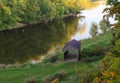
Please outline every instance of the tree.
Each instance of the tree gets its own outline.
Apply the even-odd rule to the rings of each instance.
[[[95,37],[98,33],[98,26],[94,21],[91,25],[90,32],[89,32],[92,37]]]
[[[107,30],[108,29],[110,28],[110,22],[108,20],[104,19],[100,21],[99,26],[99,27],[104,34]]]
[[[75,14],[76,12],[81,10],[81,7],[78,6],[77,3],[78,0],[0,0],[0,30],[11,29],[13,28],[11,27],[15,27],[16,23],[30,24],[35,23],[40,21],[49,20],[53,20],[54,18],[58,18],[65,17],[67,15],[71,14]]]
[[[109,8],[104,9],[104,11],[108,13],[108,15],[106,16],[113,17],[113,15],[116,21],[117,19],[117,23],[111,25],[114,27],[113,38],[114,36],[113,44],[114,46],[111,51],[112,51],[112,53],[116,55],[118,57],[120,57],[120,1],[118,0],[108,0],[108,4],[112,6]]]

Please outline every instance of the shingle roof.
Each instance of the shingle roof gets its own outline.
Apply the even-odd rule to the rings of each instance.
[[[66,50],[70,47],[72,47],[76,49],[80,50],[80,44],[82,44],[78,41],[74,39],[72,40],[67,43],[66,44],[63,49],[64,50]]]

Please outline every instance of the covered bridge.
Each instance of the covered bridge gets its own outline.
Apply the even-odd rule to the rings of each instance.
[[[66,44],[63,49],[64,55],[64,61],[79,61],[80,57],[80,47],[81,43],[78,41],[74,39],[74,40],[69,41],[71,42],[66,43]]]

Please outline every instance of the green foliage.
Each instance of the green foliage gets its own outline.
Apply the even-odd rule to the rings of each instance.
[[[77,0],[72,0],[74,1],[68,0],[67,1],[61,0],[1,0],[0,3],[0,30],[10,29],[14,27],[12,26],[16,27],[15,24],[18,23],[25,23],[29,24],[38,22],[42,20],[42,21],[45,20],[51,20],[55,18],[60,18],[70,14],[74,14],[78,11],[80,11],[80,7],[77,5],[76,4]],[[69,2],[71,1],[71,3],[70,4],[66,4],[69,3]]]
[[[109,49],[110,50],[112,46],[111,42],[113,38],[112,37],[112,31],[110,30],[105,33],[101,34],[100,34],[97,36],[93,38],[87,39],[81,41],[81,49],[80,53],[82,57],[81,60],[84,62],[89,62],[99,60],[103,58],[104,57],[104,53],[105,55],[108,51],[109,53]]]
[[[108,20],[104,19],[100,21],[99,26],[99,27],[104,34],[107,30],[108,29],[110,28],[110,22]]]
[[[91,48],[85,49],[84,48],[81,52],[81,55],[84,56],[89,56],[90,57],[95,56],[99,56],[104,54],[105,50],[106,49],[98,46],[97,46],[95,47],[94,47],[90,49]]]
[[[98,47],[91,49],[83,49],[81,52],[82,59],[81,60],[85,62],[89,62],[98,60],[103,58],[106,51],[105,49]]]
[[[108,15],[113,17],[114,14],[115,18],[113,19],[117,20],[117,23],[113,24],[113,27],[117,29],[113,32],[114,41],[113,39],[113,44],[114,46],[111,51],[113,52],[111,53],[114,53],[116,57],[120,57],[119,54],[120,56],[120,11],[119,13],[120,9],[120,2],[117,0],[116,1],[112,0],[108,0],[108,4],[112,6],[110,8],[106,8],[104,11],[109,13],[110,14]]]
[[[120,57],[119,54],[120,56],[120,28],[118,28],[118,29],[114,34],[114,47],[110,50],[117,56],[115,57]]]
[[[11,29],[10,25],[11,26],[14,25],[16,21],[15,16],[13,14],[11,6],[10,8],[10,3],[5,0],[5,1],[2,0],[0,4],[0,30],[7,29]]]
[[[96,69],[98,73],[95,77],[93,81],[93,83],[119,83],[120,81],[119,77],[120,79],[120,63],[119,65],[120,61],[120,58],[113,57],[115,56],[111,53],[108,53],[104,59],[102,60],[98,66],[97,68],[96,66]]]
[[[46,63],[51,62],[52,62],[52,63],[60,61],[60,62],[63,61],[63,54],[62,50],[59,50],[53,54],[48,55],[43,61],[44,63],[48,62]]]
[[[107,0],[107,4],[111,5],[115,5],[119,4],[119,0]]]
[[[94,21],[91,25],[90,32],[89,32],[92,37],[95,37],[98,33],[98,26]]]
[[[81,53],[82,59],[81,60],[85,62],[89,62],[99,60],[103,58],[105,53],[111,48],[107,47],[104,47],[97,45],[93,45],[92,48],[86,48],[82,49],[80,55]]]

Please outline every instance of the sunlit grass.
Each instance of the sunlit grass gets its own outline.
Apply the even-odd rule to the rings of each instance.
[[[97,46],[102,47],[111,46],[111,42],[113,38],[112,35],[112,31],[109,31],[104,34],[100,34],[97,36],[93,38],[82,40],[81,42],[82,46],[81,44],[81,49],[90,48],[94,48],[92,47]]]

